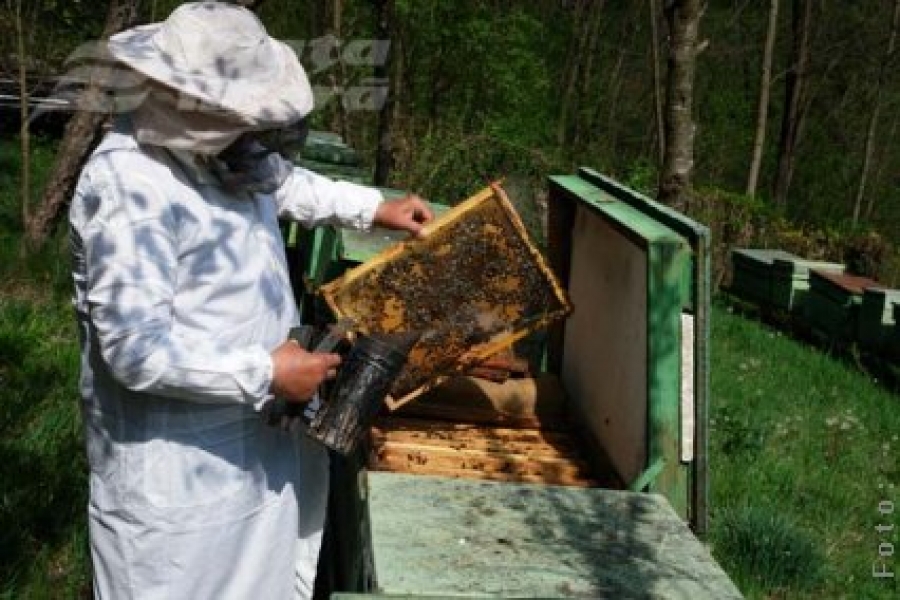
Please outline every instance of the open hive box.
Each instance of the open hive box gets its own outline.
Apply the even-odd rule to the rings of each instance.
[[[500,187],[485,189],[429,225],[426,238],[393,244],[319,289],[333,316],[353,318],[363,333],[422,332],[405,374],[397,380],[388,403],[391,412],[376,421],[364,459],[371,472],[388,471],[447,477],[655,491],[666,495],[677,513],[703,527],[705,511],[705,413],[707,384],[708,234],[706,228],[587,169],[575,176],[560,176],[550,179],[547,263],[532,243]],[[495,383],[470,376],[472,369],[531,332],[552,322],[542,363],[525,376]]]
[[[571,309],[565,294],[529,238],[523,225],[502,189],[494,184],[470,198],[427,226],[425,238],[400,242],[321,289],[322,294],[337,318],[350,317],[362,333],[415,333],[421,336],[409,355],[408,362],[393,386],[387,403],[393,411],[450,376],[462,373],[535,331],[566,315]]]
[[[592,171],[549,179],[547,258],[565,293],[541,283],[542,300],[529,304],[515,326],[475,337],[472,348],[488,348],[497,336],[510,343],[516,332],[533,330],[549,314],[566,309],[568,297],[576,308],[566,319],[555,322],[542,342],[546,356],[527,373],[491,382],[455,363],[447,380],[417,395],[376,419],[366,448],[348,461],[335,461],[329,523],[335,559],[323,562],[342,566],[336,578],[345,589],[372,590],[395,596],[557,597],[561,596],[608,597],[647,595],[657,585],[661,596],[679,589],[692,599],[737,597],[721,570],[714,574],[703,566],[712,562],[681,521],[704,532],[706,517],[706,442],[708,371],[709,233],[705,227]],[[429,285],[418,297],[449,294],[447,313],[460,304],[463,316],[483,306],[482,283],[438,280],[453,273],[444,244],[463,243],[460,263],[474,262],[490,281],[503,281],[508,267],[518,270],[520,259],[510,260],[504,229],[504,200],[494,189],[483,193],[485,205],[435,224],[427,246],[409,243],[404,252],[428,247],[423,266],[412,260],[397,265],[396,278]],[[374,288],[329,289],[333,311],[348,316],[347,305],[367,327],[400,327],[415,312],[385,292],[393,249],[362,267]],[[471,244],[482,233],[453,232],[449,225],[500,234],[487,248]],[[442,315],[442,297],[424,307],[428,320]],[[515,247],[531,259],[533,248],[524,242]],[[536,258],[537,277],[551,281]],[[446,348],[437,347],[433,360],[442,360]],[[607,551],[598,563],[597,548]],[[492,220],[480,221],[484,210]]]

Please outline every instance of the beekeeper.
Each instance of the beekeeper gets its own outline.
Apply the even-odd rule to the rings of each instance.
[[[166,21],[127,30],[109,40],[111,57],[145,79],[146,100],[106,135],[83,169],[70,209],[75,306],[82,347],[80,384],[90,471],[89,526],[95,597],[106,599],[278,599],[311,597],[325,514],[328,476],[326,450],[302,435],[270,426],[262,416],[274,395],[301,404],[339,367],[337,355],[308,353],[284,339],[298,319],[277,219],[290,218],[309,226],[328,223],[363,229],[375,224],[416,233],[432,215],[415,195],[385,203],[377,190],[348,183],[337,183],[295,166],[261,146],[256,135],[301,123],[313,107],[312,90],[296,56],[287,46],[269,37],[258,19],[247,10],[222,2],[181,4]]]

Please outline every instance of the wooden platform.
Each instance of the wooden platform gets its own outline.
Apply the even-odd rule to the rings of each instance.
[[[368,475],[368,500],[376,591],[385,595],[421,597],[579,598],[728,599],[742,598],[738,590],[661,495],[581,488],[477,481],[370,471]]]

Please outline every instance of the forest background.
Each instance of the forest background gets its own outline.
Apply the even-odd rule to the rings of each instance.
[[[588,165],[655,197],[664,186],[666,89],[673,49],[668,8],[686,4],[699,31],[689,50],[697,60],[687,105],[693,114],[689,181],[675,203],[712,227],[717,247],[717,282],[727,279],[727,250],[735,246],[781,247],[811,258],[824,257],[848,262],[852,270],[895,284],[900,281],[900,264],[894,244],[900,225],[900,78],[896,51],[900,0],[849,2],[830,0],[711,0],[707,2],[568,0],[511,1],[507,0],[331,0],[323,3],[288,0],[244,0],[254,5],[272,34],[292,43],[306,66],[319,97],[315,126],[337,131],[369,161],[379,183],[417,191],[434,200],[453,204],[494,178],[505,177],[521,184],[539,208],[545,176]],[[84,0],[4,0],[0,50],[0,74],[9,89],[23,88],[33,96],[46,95],[53,76],[77,71],[78,62],[69,60],[74,49],[128,23],[162,20],[179,1],[115,0],[103,4]],[[66,185],[34,190],[31,173],[22,173],[18,206],[6,204],[0,218],[14,228],[34,220],[38,230],[49,231],[65,200]],[[31,149],[56,136],[54,117],[32,117]],[[16,112],[5,111],[3,130],[16,134]],[[49,217],[40,208],[53,192],[58,197]]]
[[[897,50],[900,0],[632,0],[479,0],[243,0],[254,5],[270,32],[296,48],[319,95],[314,127],[339,132],[359,153],[380,183],[452,204],[499,177],[536,229],[546,202],[546,177],[589,166],[690,214],[713,229],[715,282],[728,284],[728,252],[736,246],[782,248],[804,256],[844,261],[854,271],[900,287],[900,74]],[[178,0],[0,0],[0,396],[0,545],[0,597],[86,597],[89,589],[83,509],[85,468],[74,394],[78,357],[68,299],[70,286],[63,214],[79,160],[95,141],[104,115],[47,111],[48,97],[78,89],[61,75],[86,74],[90,61],[72,57],[76,49],[134,23],[163,20]],[[897,480],[897,400],[864,375],[734,315],[718,298],[713,308],[713,407],[711,428],[715,554],[749,598],[896,597],[897,588],[869,578],[880,490],[871,481]]]

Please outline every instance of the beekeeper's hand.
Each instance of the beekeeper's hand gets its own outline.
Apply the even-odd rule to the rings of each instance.
[[[375,225],[391,229],[408,231],[417,237],[421,237],[423,226],[432,220],[434,216],[427,203],[415,194],[410,194],[402,198],[382,202],[377,208],[374,219]]]
[[[290,402],[305,402],[310,400],[322,382],[335,376],[337,368],[341,361],[340,354],[312,353],[305,350],[293,340],[287,340],[272,352],[273,372],[270,390],[274,395]]]

